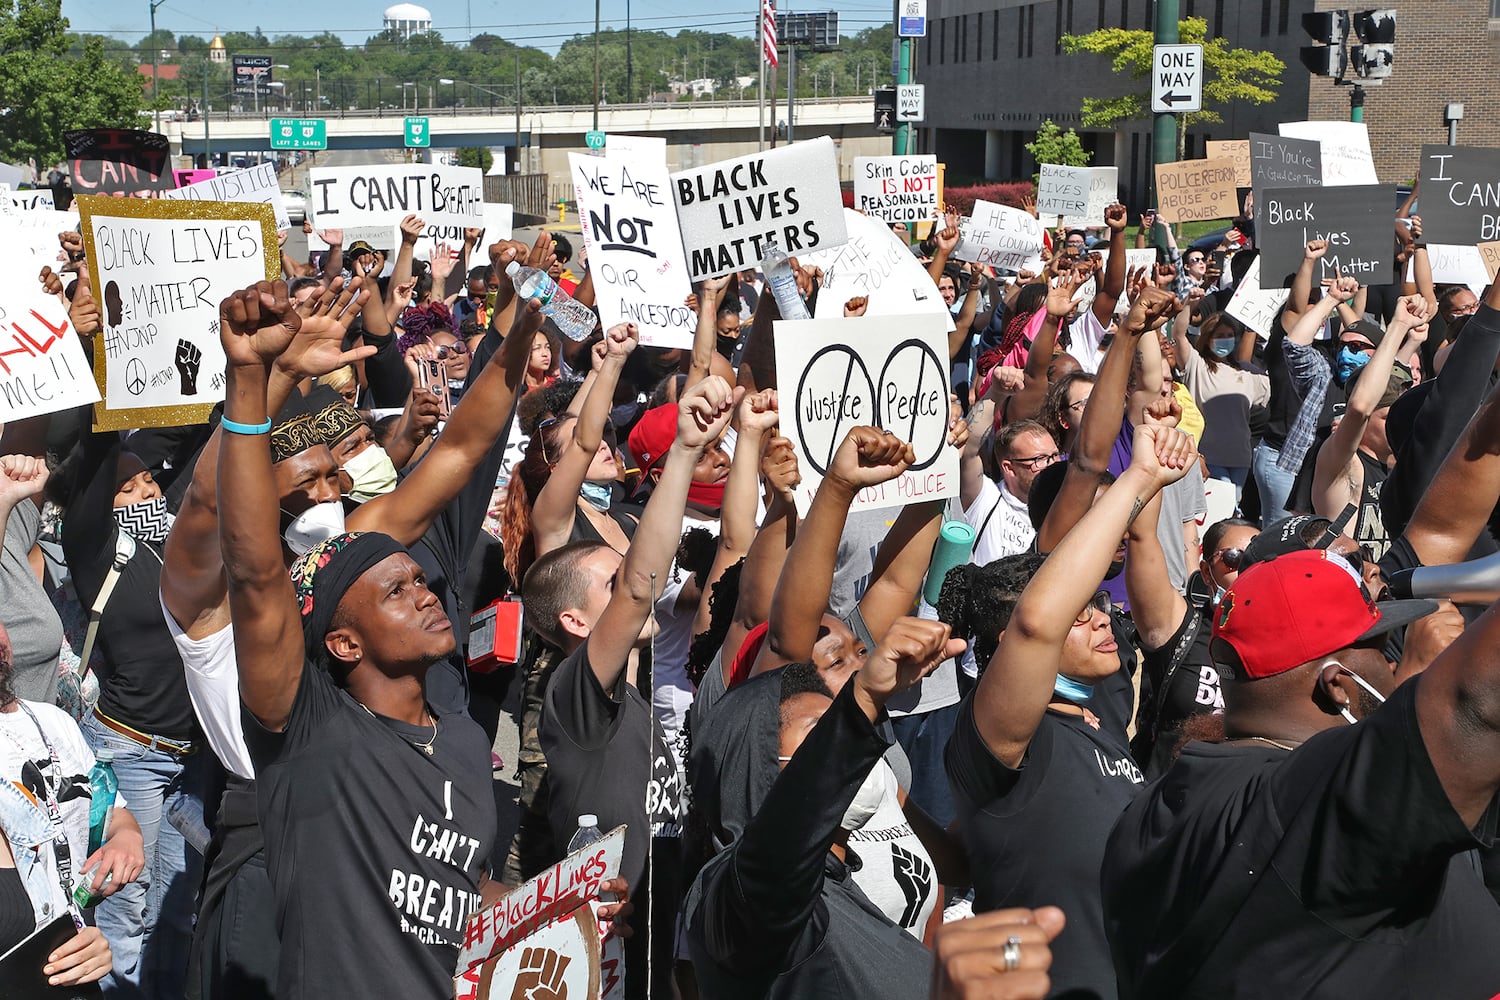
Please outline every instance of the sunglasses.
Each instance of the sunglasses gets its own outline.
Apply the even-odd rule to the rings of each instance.
[[[1202,256],[1189,256],[1184,262],[1190,265],[1204,262],[1206,258]]]
[[[1239,571],[1244,560],[1244,551],[1239,548],[1225,548],[1214,552],[1212,557],[1220,560],[1226,568],[1232,571]]]
[[[461,356],[469,354],[469,349],[467,345],[464,341],[460,340],[451,345],[441,346],[436,348],[436,357],[440,360],[445,360],[451,355]]]
[[[1109,616],[1112,610],[1112,599],[1107,591],[1100,590],[1093,595],[1075,620],[1074,625],[1081,626],[1089,623],[1095,610]]]
[[[550,467],[556,463],[548,456],[546,431],[560,423],[565,417],[552,416],[540,421],[536,427],[544,462]],[[613,453],[618,450],[618,441],[616,428],[611,418],[606,418],[601,433],[602,442],[608,446]]]

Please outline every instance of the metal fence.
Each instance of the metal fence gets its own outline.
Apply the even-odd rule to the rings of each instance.
[[[549,194],[548,175],[544,173],[489,176],[484,177],[484,197],[486,202],[492,204],[511,204],[517,216],[522,214],[547,217],[549,209]]]

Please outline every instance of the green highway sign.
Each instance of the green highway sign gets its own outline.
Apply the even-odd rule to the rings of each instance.
[[[599,130],[591,130],[586,133],[586,143],[589,149],[595,151],[602,150],[606,144],[606,133]]]
[[[405,144],[407,148],[430,147],[430,134],[428,117],[405,117]]]
[[[323,150],[328,148],[326,120],[318,119],[271,118],[270,123],[270,140],[272,149],[285,150]]]

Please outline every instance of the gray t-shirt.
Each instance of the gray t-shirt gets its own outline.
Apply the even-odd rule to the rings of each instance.
[[[847,619],[868,588],[878,550],[901,510],[897,507],[853,512],[848,515],[838,549],[829,602],[829,613],[841,619]]]
[[[1165,556],[1170,580],[1173,588],[1181,594],[1186,590],[1189,568],[1186,561],[1183,525],[1204,515],[1207,511],[1204,480],[1199,464],[1193,463],[1185,477],[1162,491],[1162,507],[1158,523],[1158,534]]]
[[[31,500],[23,500],[14,507],[5,526],[3,553],[0,557],[0,619],[9,634],[13,652],[15,693],[23,699],[51,704],[56,700],[59,655],[63,639],[62,624],[56,611],[28,561],[28,555],[38,540],[41,526],[41,512]]]

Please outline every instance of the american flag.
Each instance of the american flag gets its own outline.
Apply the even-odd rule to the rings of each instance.
[[[775,8],[773,0],[762,0],[763,57],[767,65],[774,68],[778,66],[777,37]]]

